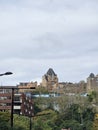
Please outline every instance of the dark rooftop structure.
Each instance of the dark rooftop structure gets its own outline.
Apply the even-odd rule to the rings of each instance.
[[[53,70],[54,69],[50,68],[49,69],[46,74],[47,75],[53,76],[57,76]]]
[[[92,72],[89,76],[90,78],[94,78],[95,76]]]

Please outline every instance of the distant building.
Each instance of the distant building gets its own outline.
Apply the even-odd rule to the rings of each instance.
[[[85,93],[86,93],[86,85],[85,81],[81,81],[77,83],[65,82],[61,82],[59,83],[59,87],[58,92],[62,93],[71,94]]]
[[[92,72],[87,79],[87,92],[96,91],[98,91],[98,75],[95,76]]]
[[[52,68],[49,68],[49,69],[46,74],[42,77],[42,81],[41,86],[47,88],[47,90],[52,91],[55,87],[55,90],[58,86],[58,80],[57,73],[56,75]]]
[[[86,91],[86,85],[85,81],[81,81],[78,83],[64,82],[59,82],[58,79],[57,74],[55,74],[54,70],[51,68],[49,68],[49,69],[45,75],[43,76],[42,77],[42,84],[41,82],[40,87],[44,87],[45,88],[50,92],[54,92],[62,94],[67,93],[85,93]]]
[[[32,91],[28,89],[33,89],[31,88],[36,89],[38,85],[37,86],[37,82],[22,82],[18,85],[19,91],[19,92]],[[27,88],[27,89],[26,90],[26,88]]]

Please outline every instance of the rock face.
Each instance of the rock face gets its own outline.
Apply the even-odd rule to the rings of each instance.
[[[45,75],[43,76],[42,77],[42,85],[41,83],[42,87],[45,87],[49,90],[51,90],[57,87],[58,87],[58,78],[56,74],[55,73],[52,68],[49,68],[49,69]]]

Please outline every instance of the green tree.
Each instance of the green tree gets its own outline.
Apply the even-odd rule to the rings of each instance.
[[[6,112],[0,112],[0,130],[10,130],[10,114],[7,110]]]
[[[88,93],[88,101],[91,102],[96,102],[97,92],[96,91],[92,91],[89,95]]]

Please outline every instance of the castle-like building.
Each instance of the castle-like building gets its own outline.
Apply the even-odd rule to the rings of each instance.
[[[83,81],[82,81],[78,83],[64,82],[59,82],[57,74],[56,74],[52,68],[49,68],[49,69],[45,75],[43,76],[42,77],[42,82],[40,86],[44,87],[50,92],[65,93],[85,93],[86,91],[86,83]]]
[[[94,75],[92,72],[87,79],[87,91],[88,93],[92,91],[98,91],[98,75]]]
[[[57,88],[58,86],[58,80],[57,73],[56,75],[52,68],[49,68],[49,69],[45,75],[43,76],[42,77],[42,81],[41,86],[47,88],[47,90],[51,91],[52,90]]]

